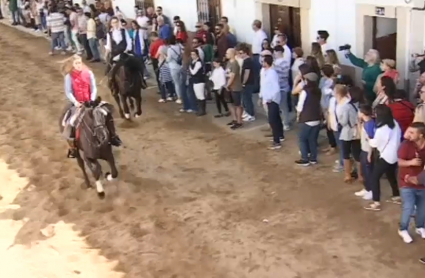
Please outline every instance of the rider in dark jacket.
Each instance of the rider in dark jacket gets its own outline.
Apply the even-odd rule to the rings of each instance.
[[[111,27],[106,37],[106,43],[105,48],[108,54],[110,55],[106,71],[106,74],[109,74],[109,76],[114,76],[117,68],[114,64],[120,63],[121,54],[131,52],[132,48],[132,41],[126,29],[120,27],[120,23],[118,17],[112,17],[110,23],[111,23]]]

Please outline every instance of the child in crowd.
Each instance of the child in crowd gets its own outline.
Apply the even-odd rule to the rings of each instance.
[[[328,115],[329,103],[331,98],[333,94],[334,81],[333,76],[334,78],[334,70],[332,65],[327,64],[322,67],[322,77],[319,84],[319,88],[320,88],[322,93],[321,104],[323,114],[325,120],[328,119]],[[327,127],[327,134],[329,145],[329,147],[324,150],[328,156],[336,152],[336,148],[337,146],[333,130]]]
[[[372,190],[370,182],[373,168],[372,148],[369,143],[369,140],[374,138],[374,135],[376,127],[375,120],[372,116],[373,116],[373,111],[371,105],[367,104],[362,104],[359,108],[360,131],[361,139],[361,149],[360,158],[361,170],[363,178],[364,189],[361,190],[355,193],[356,196],[361,197],[366,200],[372,200]]]
[[[398,84],[399,80],[399,73],[395,68],[395,61],[391,59],[383,59],[381,63],[381,69],[383,72],[383,76],[387,76],[393,79],[394,83],[397,84]]]
[[[221,60],[219,59],[214,59],[213,64],[213,70],[209,79],[212,81],[213,85],[213,94],[214,92],[218,113],[218,114],[214,116],[217,118],[230,115],[229,111],[224,95],[224,87],[226,84],[226,73],[222,66],[221,65]],[[223,105],[225,112],[223,115],[222,111],[222,105]]]

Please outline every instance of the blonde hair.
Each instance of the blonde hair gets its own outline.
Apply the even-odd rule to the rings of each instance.
[[[383,59],[381,62],[387,66],[392,69],[395,69],[396,65],[396,62],[394,60],[390,59]]]
[[[340,64],[337,54],[335,51],[336,50],[331,49],[329,50],[326,51],[326,52],[328,60],[328,63],[333,65],[337,65],[339,66]]]
[[[336,84],[334,88],[335,94],[336,95],[338,95],[342,97],[347,97],[349,92],[347,87],[346,85],[338,84],[337,85]]]
[[[60,71],[63,76],[65,76],[70,73],[72,72],[74,66],[73,64],[76,59],[82,60],[82,57],[76,54],[75,54],[65,60],[59,61],[60,65]],[[83,63],[82,62],[84,70],[89,68]]]

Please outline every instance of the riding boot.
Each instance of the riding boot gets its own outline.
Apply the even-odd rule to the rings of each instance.
[[[76,158],[78,154],[78,151],[75,145],[75,141],[74,139],[71,139],[67,140],[67,142],[69,146],[67,157],[70,158]]]
[[[201,99],[201,103],[202,111],[201,116],[206,115],[206,99],[202,100]]]
[[[199,116],[201,116],[202,112],[202,106],[201,102],[202,102],[201,100],[197,99],[197,111],[196,115]]]
[[[115,129],[113,117],[110,115],[109,114],[106,123],[108,130],[110,134],[110,141],[111,145],[118,147],[121,146],[122,142],[118,135],[116,133],[116,129]]]

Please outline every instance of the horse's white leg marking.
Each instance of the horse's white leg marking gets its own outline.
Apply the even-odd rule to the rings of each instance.
[[[126,119],[130,119],[130,114],[126,113],[124,114],[126,115],[124,115]]]
[[[104,192],[104,188],[102,182],[99,180],[95,182],[96,184],[96,189],[98,193],[102,193]]]
[[[114,179],[112,176],[112,174],[108,174],[107,173],[106,178],[108,181],[113,181]]]

